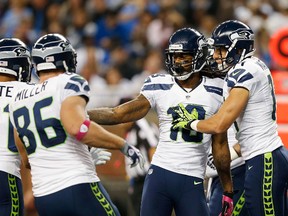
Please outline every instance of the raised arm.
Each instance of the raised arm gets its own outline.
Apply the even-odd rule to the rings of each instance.
[[[110,125],[128,122],[135,121],[140,119],[144,117],[149,111],[151,107],[149,101],[141,94],[139,94],[136,98],[130,101],[120,105],[113,108],[97,108],[92,110],[88,110],[88,113],[91,120],[99,124],[106,125]]]

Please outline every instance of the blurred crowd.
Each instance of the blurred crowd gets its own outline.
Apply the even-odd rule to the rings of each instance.
[[[92,97],[88,107],[113,106],[119,102],[119,98],[135,96],[139,91],[143,82],[148,75],[160,72],[165,72],[164,53],[169,36],[178,28],[190,26],[199,30],[208,37],[215,26],[224,20],[236,18],[247,23],[254,30],[256,37],[256,51],[258,56],[268,64],[273,70],[276,66],[271,59],[268,46],[270,37],[279,29],[288,26],[288,0],[236,0],[232,1],[218,0],[0,0],[0,37],[18,37],[30,46],[43,34],[56,32],[65,35],[71,42],[77,51],[78,59],[78,72],[89,81],[92,91]]]
[[[87,108],[118,105],[120,98],[133,98],[139,91],[146,77],[152,74],[166,72],[164,54],[168,39],[175,30],[184,27],[193,27],[202,32],[208,38],[215,26],[227,19],[238,19],[248,24],[256,34],[256,56],[260,57],[272,69],[283,69],[272,60],[269,45],[270,38],[281,28],[288,28],[288,0],[235,0],[231,1],[223,0],[0,0],[0,38],[7,37],[17,37],[26,43],[30,48],[39,37],[47,33],[61,33],[69,39],[77,52],[77,72],[83,76],[89,81],[91,89],[91,97]],[[28,189],[24,191],[26,209],[36,212],[32,203],[26,200],[32,200],[31,185],[29,178],[23,178],[23,183]],[[32,80],[38,82],[35,73]]]

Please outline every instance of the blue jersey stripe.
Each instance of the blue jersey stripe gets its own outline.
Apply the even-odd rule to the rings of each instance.
[[[231,88],[233,88],[234,87],[236,83],[233,81],[228,79],[227,82],[227,86]]]
[[[142,91],[158,90],[170,90],[172,88],[173,84],[149,84],[151,85],[147,85],[143,86]]]
[[[74,76],[69,79],[72,80],[76,82],[80,83],[81,86],[87,81],[81,77],[78,75],[79,76]]]
[[[65,89],[67,89],[72,90],[76,92],[80,92],[80,89],[78,85],[68,82],[65,87]]]
[[[208,93],[209,92],[215,93],[221,96],[223,95],[223,89],[218,87],[212,86],[208,86],[204,85],[204,87]]]
[[[249,73],[246,74],[239,79],[238,82],[241,83],[242,83],[253,78],[253,75]]]
[[[230,76],[227,81],[227,83],[228,87],[233,88],[236,84],[237,83],[244,83],[244,82],[253,78],[253,75],[250,73],[246,73],[246,74],[240,77],[239,76],[237,80],[235,80],[232,78],[231,80]]]
[[[86,91],[90,91],[90,88],[88,84],[87,83],[84,87],[85,92]]]

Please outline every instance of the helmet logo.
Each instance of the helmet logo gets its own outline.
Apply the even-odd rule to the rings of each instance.
[[[67,42],[63,42],[65,43],[62,43],[59,45],[62,49],[64,51],[69,47],[69,43]]]
[[[234,41],[236,39],[245,39],[252,40],[254,37],[253,33],[249,32],[250,31],[242,30],[244,31],[237,32],[233,32],[230,36],[231,41]]]
[[[23,48],[20,47],[20,48],[15,49],[16,55],[17,56],[27,56],[27,50]]]

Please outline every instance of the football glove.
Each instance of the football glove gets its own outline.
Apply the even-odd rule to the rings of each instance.
[[[222,210],[220,214],[218,215],[221,216],[232,216],[233,212],[233,193],[225,192],[224,191],[222,198]]]
[[[198,113],[195,107],[194,109],[193,109],[191,114],[188,112],[182,103],[181,103],[176,107],[172,109],[177,113],[178,117],[172,122],[173,126],[172,128],[175,129],[179,128],[183,128],[189,130],[191,130],[190,124],[194,121],[198,119]]]
[[[91,155],[93,160],[93,162],[95,166],[98,165],[106,164],[106,162],[110,160],[112,154],[108,151],[107,150],[102,148],[98,148],[92,147],[90,150]]]
[[[138,163],[140,167],[142,169],[144,169],[144,163],[145,161],[143,156],[139,150],[135,147],[126,143],[125,144],[121,150],[121,152],[131,160],[130,168],[135,167]]]
[[[214,162],[213,154],[211,153],[208,154],[207,167],[208,165],[211,169],[216,170],[216,168]]]

